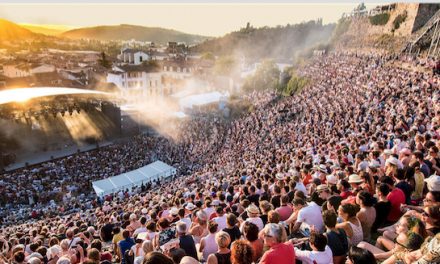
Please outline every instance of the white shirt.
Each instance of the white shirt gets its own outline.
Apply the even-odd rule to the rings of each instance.
[[[76,245],[80,240],[81,242],[81,238],[77,237],[75,237],[71,240],[68,240],[69,242],[70,247],[68,248],[71,248],[75,246],[76,246]]]
[[[295,188],[293,189],[301,191],[306,195],[308,194],[306,193],[308,193],[306,188],[304,184],[301,182],[297,182]]]
[[[186,217],[182,219],[177,222],[177,223],[181,222],[185,223],[186,227],[186,232],[188,232],[191,227],[192,222],[190,218]]]
[[[209,207],[202,210],[207,214],[208,218],[210,218],[211,214],[212,214],[216,211],[211,207]]]
[[[210,234],[206,236],[201,239],[203,240],[205,245],[202,253],[203,259],[203,260],[207,261],[208,257],[210,254],[214,254],[218,250],[218,246],[215,239],[215,234]]]
[[[145,226],[141,226],[141,227],[136,229],[133,234],[133,238],[134,237],[138,234],[140,233],[147,232],[147,228]]]
[[[333,264],[333,257],[331,249],[327,246],[326,246],[324,251],[316,251],[300,250],[296,248],[295,249],[295,253],[296,259],[300,260],[304,264],[313,264],[314,260],[317,264]]]
[[[212,219],[218,224],[218,230],[222,230],[227,227],[226,220],[226,215],[224,215],[220,217],[216,217]]]
[[[142,246],[139,246],[139,248],[137,248],[137,244],[136,244],[132,246],[131,249],[133,252],[135,258],[137,257],[144,256],[145,254],[145,253],[142,248]]]
[[[298,222],[304,223],[310,226],[314,225],[316,230],[321,231],[323,230],[324,226],[321,211],[321,207],[319,207],[315,202],[311,202],[307,205],[309,206],[304,207],[300,210],[298,214],[297,221]]]
[[[250,218],[250,217],[246,219],[246,221],[242,223],[240,227],[240,231],[243,233],[243,229],[244,225],[245,222],[250,222],[254,224],[258,227],[259,231],[261,231],[264,227],[264,225],[262,219],[259,217],[254,217]]]

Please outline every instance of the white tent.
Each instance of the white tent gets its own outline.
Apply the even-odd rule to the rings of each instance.
[[[92,184],[93,188],[98,196],[103,196],[108,194],[113,193],[130,188],[134,186],[140,186],[144,183],[158,179],[167,177],[172,176],[176,174],[176,169],[173,167],[166,164],[161,161],[157,161],[150,164],[133,171],[132,171],[115,176],[93,182]]]
[[[221,101],[220,100],[229,96],[228,94],[223,95],[219,92],[210,92],[212,93],[208,93],[193,95],[187,96],[181,99],[180,99],[179,103],[181,108],[193,108],[193,106],[200,106],[209,104],[213,103],[217,103]]]

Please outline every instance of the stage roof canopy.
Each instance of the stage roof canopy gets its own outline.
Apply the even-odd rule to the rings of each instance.
[[[92,184],[92,186],[98,196],[102,196],[117,192],[130,188],[134,186],[140,186],[145,183],[158,179],[165,178],[172,176],[176,174],[176,169],[172,167],[161,161],[157,161],[155,162],[140,168],[139,169],[101,180],[95,181]]]
[[[213,103],[217,103],[218,102],[223,98],[228,97],[228,95],[221,94],[221,93],[216,91],[214,92],[206,93],[202,94],[192,95],[181,98],[179,102],[180,106],[184,108],[193,108],[193,106],[201,106]]]
[[[33,88],[20,88],[4,90],[0,90],[0,105],[5,104],[17,102],[25,102],[25,101],[40,97],[54,96],[63,95],[93,95],[110,96],[111,94],[103,92],[92,90],[80,89],[76,88],[54,87],[37,87]]]

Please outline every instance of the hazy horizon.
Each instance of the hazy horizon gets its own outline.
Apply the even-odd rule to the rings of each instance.
[[[231,3],[221,4],[217,3],[211,4],[151,4],[122,4],[118,3],[98,4],[75,4],[67,3],[65,4],[0,4],[0,18],[6,19],[18,24],[24,24],[54,28],[60,28],[71,29],[83,27],[90,27],[104,25],[113,25],[128,24],[152,27],[158,27],[177,30],[182,32],[206,36],[218,37],[246,26],[247,22],[256,27],[284,25],[298,23],[322,18],[324,24],[337,22],[344,12],[349,12],[359,4],[332,3],[308,4],[303,3],[273,4],[260,4],[256,3],[250,4],[235,4]],[[368,3],[367,8],[373,7],[377,4]]]

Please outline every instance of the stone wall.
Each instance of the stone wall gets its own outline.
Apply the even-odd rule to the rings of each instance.
[[[369,16],[359,16],[350,18],[350,25],[347,31],[339,38],[337,46],[339,48],[355,48],[360,50],[377,49],[394,52],[400,52],[415,31],[419,29],[440,9],[440,4],[414,3],[397,3],[394,9],[388,12],[390,16],[388,22],[384,25],[372,25],[369,20]],[[397,30],[393,30],[394,26],[394,22],[397,16],[406,14],[406,19],[402,22]]]
[[[416,31],[425,25],[426,22],[439,10],[440,10],[440,4],[435,4],[429,3],[431,4],[425,3],[420,3],[419,6],[416,18],[415,18],[412,30],[412,33]]]

